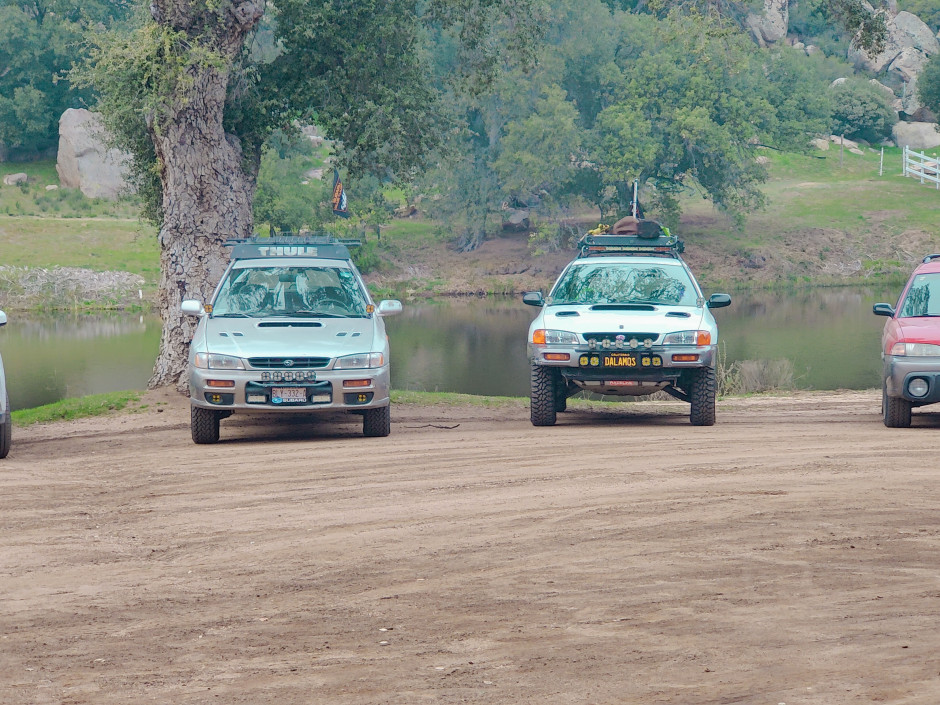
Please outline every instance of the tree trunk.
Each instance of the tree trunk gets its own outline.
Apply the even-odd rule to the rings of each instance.
[[[193,6],[179,0],[166,0],[150,5],[155,21],[178,30],[196,32],[197,37],[225,61],[196,63],[188,68],[186,80],[178,81],[176,90],[166,97],[165,110],[150,120],[149,128],[161,170],[164,216],[159,236],[161,251],[161,271],[159,310],[164,323],[159,352],[149,387],[174,384],[183,392],[188,386],[186,371],[188,349],[197,321],[181,314],[180,305],[185,298],[208,301],[227,264],[228,256],[223,244],[226,239],[251,236],[253,228],[252,211],[257,167],[246,166],[240,141],[223,130],[223,118],[231,66],[240,51],[247,34],[260,18],[264,8],[259,0],[224,5],[219,11],[224,21],[213,23],[188,14]],[[207,25],[215,35],[208,34]]]

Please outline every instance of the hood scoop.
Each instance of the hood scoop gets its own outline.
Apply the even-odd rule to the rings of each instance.
[[[591,311],[656,311],[656,306],[649,304],[598,304],[591,306]]]
[[[580,315],[578,311],[570,310],[561,311],[554,314],[558,317],[576,317]]]
[[[665,314],[666,317],[686,318],[690,318],[691,314],[687,312],[674,311],[670,311]]]
[[[263,321],[258,324],[258,328],[317,328],[322,327],[322,323],[314,321],[298,321]]]

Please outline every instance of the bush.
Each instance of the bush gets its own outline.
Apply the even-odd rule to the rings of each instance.
[[[832,124],[832,134],[843,135],[851,139],[858,139],[873,143],[889,138],[893,127],[897,121],[897,115],[888,102],[888,98],[882,90],[863,80],[850,79],[831,89],[830,96],[833,105]]]

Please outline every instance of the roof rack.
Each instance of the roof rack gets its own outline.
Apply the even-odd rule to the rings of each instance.
[[[594,256],[623,254],[628,255],[664,256],[679,259],[684,249],[684,243],[676,237],[665,232],[654,237],[635,235],[588,234],[582,237],[579,242],[579,258]]]
[[[272,257],[318,257],[322,258],[350,260],[351,256],[348,248],[362,245],[360,240],[337,238],[331,235],[317,235],[313,236],[283,237],[267,237],[235,238],[227,240],[222,244],[227,247],[232,247],[231,259],[246,259]]]
[[[930,254],[924,257],[924,258],[921,263],[927,263],[933,260],[933,259],[940,258],[940,253],[936,253],[934,254]]]

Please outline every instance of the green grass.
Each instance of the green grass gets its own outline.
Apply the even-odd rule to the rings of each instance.
[[[15,426],[24,427],[39,423],[44,423],[96,416],[123,409],[130,403],[139,401],[142,395],[140,391],[121,391],[66,399],[50,404],[30,409],[17,410],[12,412],[12,419]]]
[[[417,405],[480,406],[490,408],[496,408],[522,406],[527,404],[529,400],[519,397],[484,396],[443,392],[427,392],[404,390],[392,390],[390,394],[391,401],[396,404]]]

